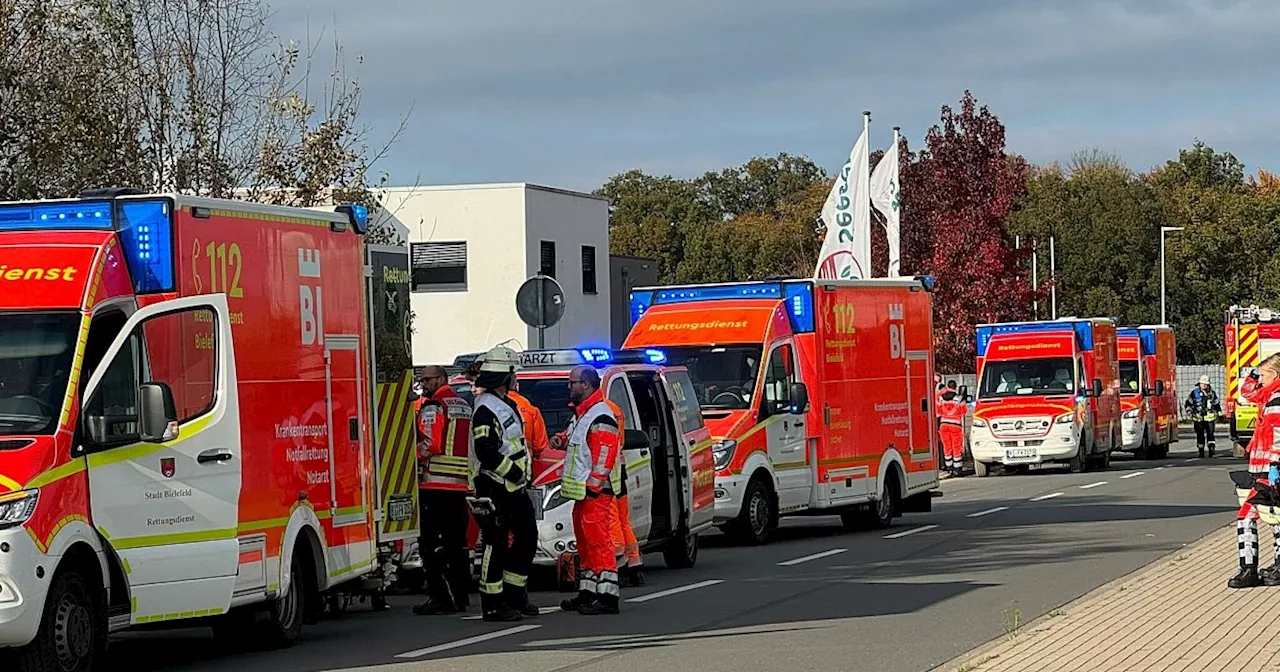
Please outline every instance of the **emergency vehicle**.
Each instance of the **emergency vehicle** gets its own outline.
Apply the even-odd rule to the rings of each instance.
[[[1226,379],[1227,389],[1223,405],[1224,412],[1227,417],[1230,436],[1234,442],[1243,448],[1252,439],[1257,417],[1257,407],[1241,396],[1244,379],[1255,371],[1258,364],[1267,357],[1280,351],[1280,310],[1261,308],[1256,305],[1245,307],[1232,305],[1225,313]]]
[[[1111,453],[1121,445],[1120,391],[1116,325],[1107,318],[1063,318],[1058,320],[980,325],[976,328],[977,386],[970,447],[977,476],[986,476],[993,465],[1015,468],[1066,462],[1072,472],[1081,472],[1093,463],[1107,468]]]
[[[1176,344],[1173,330],[1167,324],[1119,328],[1117,334],[1123,437],[1123,443],[1117,450],[1133,453],[1136,457],[1158,459],[1167,457],[1170,445],[1177,441],[1178,404],[1176,381]]]
[[[376,468],[363,244],[368,217],[361,206],[345,206],[328,212],[120,189],[87,193],[77,200],[0,203],[0,446],[0,654],[17,658],[19,669],[99,669],[107,632],[130,627],[214,625],[216,632],[280,645],[297,640],[305,616],[319,611],[323,591],[360,584],[378,566],[377,521],[412,511],[382,511],[374,494]],[[388,409],[409,407],[389,399]]]
[[[684,366],[691,375],[693,396],[712,434],[715,474],[715,521],[722,530],[748,543],[765,543],[783,514],[840,515],[847,526],[865,522],[885,528],[904,512],[929,511],[938,483],[933,379],[932,278],[919,278],[825,281],[785,279],[723,284],[636,288],[630,295],[632,328],[623,345],[625,349],[661,349],[670,364]]]

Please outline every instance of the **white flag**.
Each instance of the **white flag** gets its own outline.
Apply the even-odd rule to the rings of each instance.
[[[815,272],[815,279],[863,279],[871,277],[870,204],[868,133],[869,120],[864,117],[864,130],[853,148],[826,200],[821,215],[826,228],[826,234]]]
[[[878,163],[870,178],[871,202],[885,218],[885,226],[888,246],[888,277],[897,277],[900,273],[900,195],[898,134],[895,130],[894,143]]]

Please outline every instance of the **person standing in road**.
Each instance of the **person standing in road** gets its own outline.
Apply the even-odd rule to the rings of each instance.
[[[575,502],[573,512],[574,532],[583,566],[579,579],[579,595],[562,603],[562,609],[586,615],[619,614],[620,588],[616,560],[609,527],[610,511],[616,507],[614,494],[621,491],[620,471],[615,464],[621,459],[621,435],[618,422],[601,391],[599,373],[590,366],[577,366],[569,374],[570,397],[574,405],[575,417],[568,435],[560,494]]]
[[[540,610],[528,600],[527,583],[537,546],[537,525],[533,502],[528,491],[531,478],[532,463],[525,441],[518,407],[508,396],[518,364],[517,353],[504,346],[497,346],[486,353],[474,383],[480,391],[476,396],[472,426],[473,446],[470,470],[477,498],[473,511],[481,530],[482,559],[481,576],[481,601],[484,620],[502,622],[521,620],[525,616],[537,616]]]
[[[628,491],[628,477],[625,461],[625,453],[620,453],[616,465],[619,475],[620,488],[615,497],[615,506],[609,521],[611,538],[614,546],[615,559],[619,572],[621,585],[635,587],[645,586],[645,582],[642,569],[643,560],[639,550],[639,545],[630,522]],[[619,437],[625,437],[626,427],[625,416],[620,407],[611,400],[605,398],[604,402],[609,406],[618,424]]]
[[[468,459],[470,452],[472,409],[447,383],[447,372],[441,366],[429,366],[424,369],[422,381],[423,401],[418,417],[418,431],[420,527],[419,552],[427,578],[428,600],[414,607],[414,614],[435,615],[461,612],[467,609],[470,577],[467,545],[468,511],[466,498],[470,491]]]
[[[1199,379],[1197,386],[1193,388],[1184,405],[1184,410],[1188,418],[1193,419],[1197,440],[1198,453],[1201,458],[1206,457],[1206,447],[1209,457],[1214,457],[1216,448],[1215,425],[1217,417],[1222,411],[1219,399],[1211,385],[1208,375],[1202,375]]]
[[[946,469],[951,476],[960,476],[963,466],[964,440],[964,418],[967,412],[967,403],[959,394],[956,381],[952,380],[947,383],[945,390],[938,403],[939,429],[944,448]]]
[[[515,381],[512,388],[508,392],[508,396],[517,406],[522,420],[526,442],[530,449],[533,459],[537,460],[550,445],[549,439],[544,418],[540,410],[530,401],[519,393],[519,382]]]
[[[1276,561],[1273,566],[1258,573],[1259,551],[1257,524],[1259,516],[1254,504],[1249,501],[1257,494],[1255,483],[1270,485],[1280,481],[1280,354],[1272,354],[1258,365],[1256,387],[1248,393],[1248,399],[1260,407],[1254,435],[1247,448],[1248,460],[1248,472],[1232,472],[1231,476],[1240,497],[1241,505],[1237,517],[1237,535],[1240,570],[1228,583],[1230,588],[1246,588],[1264,584],[1270,586],[1280,586],[1280,526],[1273,526],[1273,534],[1276,544]]]

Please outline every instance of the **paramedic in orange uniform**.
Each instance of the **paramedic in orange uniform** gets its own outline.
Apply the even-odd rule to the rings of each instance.
[[[599,372],[589,366],[578,366],[571,371],[569,379],[570,397],[575,406],[575,418],[568,434],[560,494],[574,502],[573,517],[575,536],[583,566],[579,579],[579,595],[562,603],[562,609],[586,615],[619,614],[620,587],[609,527],[610,510],[615,510],[614,494],[620,491],[619,471],[616,464],[621,458],[621,433],[613,411],[605,402],[600,386]]]
[[[620,474],[621,487],[615,498],[616,505],[614,513],[610,517],[611,536],[622,585],[627,586],[645,586],[642,570],[643,562],[638,543],[629,519],[628,478],[625,462],[625,454],[620,452],[617,464]],[[620,436],[625,436],[625,416],[619,406],[606,398],[605,402],[612,411],[618,423]]]
[[[530,449],[535,460],[549,447],[550,443],[544,419],[539,409],[530,401],[518,393],[519,383],[515,381],[507,396],[517,405],[524,428],[526,443]]]
[[[940,419],[939,431],[943,442],[945,457],[945,468],[953,476],[960,475],[963,463],[964,441],[964,418],[967,411],[967,405],[956,389],[956,381],[950,380],[941,396],[937,409]]]

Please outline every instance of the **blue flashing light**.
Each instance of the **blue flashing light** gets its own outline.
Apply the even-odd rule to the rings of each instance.
[[[136,293],[171,292],[176,290],[174,264],[173,235],[169,203],[165,200],[148,201],[126,201],[119,204],[119,234],[123,250]]]
[[[1138,334],[1140,341],[1140,353],[1143,355],[1152,355],[1156,354],[1157,348],[1157,333],[1155,329],[1138,329]]]
[[[1133,327],[1126,327],[1117,329],[1117,337],[1139,337],[1140,335],[1138,329]]]
[[[1074,322],[1074,329],[1079,345],[1082,350],[1092,351],[1094,347],[1092,323],[1087,321]]]
[[[936,279],[933,275],[920,276],[920,281],[926,292],[933,293],[936,287]]]
[[[786,305],[792,330],[797,333],[806,333],[813,332],[815,328],[814,301],[813,286],[811,282],[800,282],[798,283],[786,283],[783,287],[786,297]]]
[[[676,287],[658,290],[655,303],[674,303],[709,300],[766,298],[783,299],[780,283],[762,283],[752,282],[696,287]]]
[[[976,352],[979,357],[985,356],[990,340],[997,335],[1025,333],[1056,332],[1069,331],[1073,333],[1081,350],[1092,350],[1094,346],[1092,323],[1086,320],[1069,321],[1003,324],[991,325],[978,327],[976,331]]]
[[[815,327],[813,283],[809,281],[789,282],[749,282],[707,286],[690,286],[672,287],[631,293],[630,312],[631,324],[635,324],[647,309],[654,305],[704,301],[739,299],[776,299],[785,301],[787,312],[793,331],[800,333],[812,332]]]
[[[368,211],[365,205],[359,204],[353,204],[351,207],[351,215],[354,220],[356,229],[361,232],[367,231],[368,223]]]
[[[649,363],[657,365],[667,363],[667,357],[663,351],[655,349],[645,349],[644,352],[645,356]]]
[[[653,303],[654,295],[654,291],[640,291],[631,293],[630,304],[630,322],[633,326]]]
[[[612,354],[609,350],[601,348],[583,348],[579,352],[585,362],[595,364],[606,363],[612,360]]]
[[[79,201],[32,204],[23,204],[15,203],[0,205],[0,231],[11,230],[110,230],[113,225],[111,205],[110,201]]]

